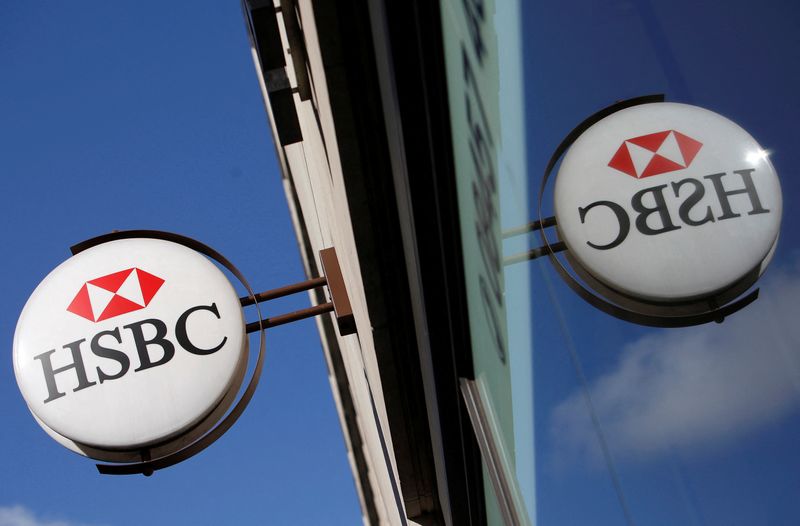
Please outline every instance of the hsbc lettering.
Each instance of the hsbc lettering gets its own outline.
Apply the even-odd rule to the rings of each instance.
[[[91,380],[87,372],[83,357],[84,349],[87,343],[87,337],[63,345],[61,350],[70,352],[70,363],[54,369],[52,359],[57,350],[53,349],[32,357],[40,362],[48,393],[45,404],[66,396],[58,387],[56,376],[72,371],[77,379],[77,386],[71,391],[76,392],[105,382],[118,379],[127,374],[131,366],[131,358],[114,344],[122,345],[127,335],[132,338],[139,364],[132,372],[138,372],[164,365],[172,359],[176,352],[176,344],[168,338],[168,328],[165,322],[153,317],[111,329],[98,332],[88,340],[88,348],[95,356],[117,363],[113,368],[96,366],[95,370],[97,380]],[[222,319],[215,302],[208,305],[199,305],[189,308],[177,318],[174,328],[174,339],[178,346],[192,355],[201,356],[209,355],[221,350],[228,340],[227,335],[216,345],[209,348],[200,347],[191,339],[188,326],[189,319],[201,311],[210,312],[217,320]]]
[[[770,213],[762,204],[753,179],[754,169],[735,170],[730,174],[725,172],[706,175],[699,179],[691,177],[642,189],[633,194],[630,200],[630,210],[618,203],[608,200],[599,200],[578,208],[580,223],[585,224],[598,210],[605,209],[612,213],[618,225],[618,229],[614,239],[606,243],[590,240],[585,243],[596,250],[609,250],[621,245],[630,234],[632,222],[638,232],[644,235],[653,236],[681,229],[685,226],[695,227],[710,223],[741,217],[744,212],[747,216]],[[671,213],[668,201],[679,200],[676,217]],[[706,194],[713,194],[717,199],[711,203],[705,200]],[[747,207],[743,198],[731,200],[731,196],[747,196]]]

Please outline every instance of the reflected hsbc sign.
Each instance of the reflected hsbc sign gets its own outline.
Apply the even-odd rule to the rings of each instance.
[[[648,103],[621,110],[594,124],[576,140],[566,154],[557,175],[554,198],[559,234],[569,250],[569,255],[597,289],[647,302],[674,303],[702,300],[725,292],[746,276],[763,272],[777,241],[782,207],[780,184],[767,154],[746,131],[726,118],[702,108],[676,103]]]
[[[31,412],[46,431],[63,444],[85,455],[94,448],[104,451],[138,451],[184,437],[188,432],[199,434],[217,421],[208,417],[213,412],[224,411],[241,384],[246,366],[247,342],[240,298],[222,271],[206,257],[185,246],[165,240],[136,238],[109,241],[80,252],[53,270],[34,291],[20,315],[14,339],[13,359],[17,382]]]

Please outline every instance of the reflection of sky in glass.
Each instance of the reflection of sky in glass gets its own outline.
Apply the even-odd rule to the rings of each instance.
[[[643,0],[600,2],[580,0],[566,9],[560,2],[523,2],[530,192],[537,191],[544,165],[560,140],[583,118],[617,100],[652,93],[665,93],[668,101],[696,104],[726,116],[744,127],[766,149],[746,154],[751,164],[769,156],[781,179],[785,204],[782,236],[774,259],[762,282],[760,300],[722,323],[686,329],[658,330],[626,324],[596,311],[571,293],[543,259],[533,262],[534,371],[536,415],[537,523],[542,524],[625,524],[623,509],[613,487],[568,350],[572,344],[585,373],[595,408],[630,514],[636,524],[799,524],[800,512],[795,497],[800,479],[800,458],[796,445],[800,430],[800,325],[796,322],[800,292],[800,242],[792,200],[798,193],[794,167],[798,165],[796,125],[800,87],[800,38],[796,32],[800,9],[790,1],[769,1],[754,11],[752,2],[650,2]]]

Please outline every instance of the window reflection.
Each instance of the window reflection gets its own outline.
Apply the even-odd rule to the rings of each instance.
[[[800,88],[800,38],[794,28],[800,20],[800,7],[791,2],[769,1],[752,10],[752,3],[739,0],[724,3],[621,1],[598,3],[587,0],[574,3],[567,12],[559,2],[523,3],[526,118],[528,148],[529,196],[538,191],[542,171],[553,150],[574,125],[591,113],[618,100],[651,93],[664,93],[668,101],[696,104],[725,115],[745,128],[767,149],[749,153],[747,163],[773,162],[780,178],[785,200],[782,234],[772,262],[760,284],[760,299],[723,322],[682,329],[650,329],[615,320],[587,305],[564,285],[545,258],[530,262],[530,323],[532,333],[536,479],[535,519],[537,524],[590,524],[787,525],[800,523],[800,506],[797,502],[800,460],[796,445],[800,432],[800,243],[795,200],[798,195],[796,168],[800,162],[793,127],[800,113],[796,94]],[[513,274],[506,273],[506,289],[515,288]],[[509,320],[509,334],[512,338],[520,320]]]

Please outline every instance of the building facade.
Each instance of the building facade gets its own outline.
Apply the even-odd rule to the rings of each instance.
[[[576,2],[568,10],[555,1],[527,4],[486,0],[382,1],[243,0],[243,10],[300,249],[308,276],[320,276],[319,250],[336,246],[355,315],[357,335],[340,337],[328,316],[317,321],[366,524],[722,524],[753,524],[753,517],[772,517],[763,524],[789,524],[800,516],[795,505],[748,480],[745,463],[785,462],[788,470],[799,467],[789,445],[798,427],[797,336],[789,320],[794,302],[783,306],[780,290],[795,283],[793,256],[797,234],[785,234],[772,264],[778,267],[756,306],[732,317],[720,327],[651,331],[609,318],[573,297],[545,260],[513,259],[536,247],[539,240],[522,227],[553,210],[538,210],[536,197],[546,162],[561,140],[586,116],[619,100],[658,92],[669,100],[708,107],[737,121],[776,153],[778,172],[792,165],[785,115],[796,115],[797,105],[789,95],[799,79],[789,27],[798,9],[775,0],[751,17],[745,3],[737,2],[721,15],[714,8],[682,2],[667,7],[644,0],[610,3]],[[790,483],[777,468],[762,470],[762,487],[783,488]],[[771,318],[770,357],[753,351],[766,336],[753,327]],[[774,458],[751,452],[765,443],[775,443]],[[753,495],[752,506],[721,505],[744,495]],[[784,201],[792,200],[795,183],[784,178]],[[786,212],[783,230],[795,218]]]

